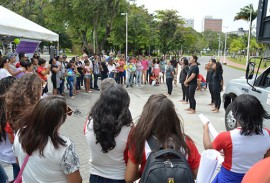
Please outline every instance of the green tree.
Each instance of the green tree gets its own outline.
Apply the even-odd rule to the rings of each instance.
[[[160,44],[160,48],[161,52],[165,54],[174,49],[174,46],[173,39],[176,29],[177,31],[177,26],[182,25],[183,25],[183,21],[180,20],[180,16],[177,15],[178,12],[175,10],[160,10],[155,12],[157,12],[156,18],[158,19],[159,23],[159,30]]]
[[[233,56],[234,58],[236,53],[237,54],[239,55],[244,48],[244,44],[243,43],[242,38],[240,38],[236,39],[232,40],[232,41],[229,47],[230,52],[234,53],[233,54]]]

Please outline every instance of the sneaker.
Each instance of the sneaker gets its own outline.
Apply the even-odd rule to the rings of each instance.
[[[74,96],[69,97],[72,99],[73,99],[76,97]]]
[[[125,87],[128,88],[130,86],[128,85]]]
[[[140,85],[137,84],[136,86],[138,87]]]
[[[130,85],[130,87],[133,87],[133,85]]]
[[[98,88],[94,88],[94,90],[99,91],[101,90]]]

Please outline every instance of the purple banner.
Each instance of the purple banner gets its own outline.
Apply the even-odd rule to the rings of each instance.
[[[18,53],[24,52],[25,53],[34,53],[36,49],[39,44],[39,42],[22,41],[21,41],[18,45],[16,51]]]

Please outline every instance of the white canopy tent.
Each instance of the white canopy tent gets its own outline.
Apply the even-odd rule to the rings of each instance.
[[[59,35],[35,23],[17,14],[2,6],[0,6],[0,35],[16,37],[21,38],[25,38],[37,40],[54,42],[59,42]]]

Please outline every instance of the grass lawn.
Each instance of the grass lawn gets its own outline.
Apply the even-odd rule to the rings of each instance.
[[[228,57],[227,59],[234,62],[239,64],[244,65],[246,64],[246,57],[239,57],[231,58],[233,57]],[[266,64],[264,61],[262,61],[261,66],[261,68],[265,68],[269,66],[270,64],[269,60]],[[252,59],[251,61],[256,63],[256,67],[260,66],[259,65],[259,63],[260,59]]]

